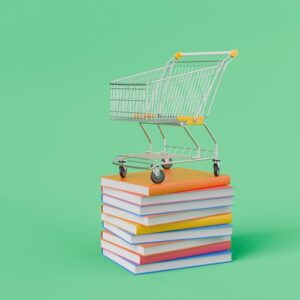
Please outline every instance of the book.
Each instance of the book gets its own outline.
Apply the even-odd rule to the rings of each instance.
[[[193,239],[182,240],[163,242],[148,243],[136,244],[131,244],[121,238],[110,232],[106,230],[104,230],[101,235],[102,240],[107,241],[113,244],[134,252],[144,256],[150,255],[161,254],[167,252],[185,249],[195,247],[209,245],[217,243],[226,242],[231,242],[231,236],[224,236]]]
[[[214,264],[229,262],[232,260],[231,253],[230,251],[226,251],[218,252],[183,258],[173,260],[154,263],[142,265],[138,265],[129,261],[114,253],[107,250],[103,249],[103,255],[131,272],[135,274],[140,274],[161,271],[184,268],[198,266]]]
[[[232,205],[233,201],[232,197],[221,198],[204,200],[196,200],[192,201],[182,202],[167,204],[162,204],[142,206],[135,205],[122,200],[117,199],[107,195],[102,195],[102,202],[109,205],[120,208],[129,212],[140,215],[145,215],[165,213],[172,212],[184,211],[189,210],[200,209],[216,207],[220,207]]]
[[[198,190],[194,190],[182,192],[152,196],[146,196],[115,189],[104,186],[102,188],[102,193],[108,196],[115,198],[140,206],[148,205],[165,204],[180,202],[190,201],[197,200],[205,200],[213,198],[222,198],[233,197],[233,187],[226,185],[228,186],[223,186],[210,188],[206,188]]]
[[[123,258],[132,262],[139,265],[148,264],[164,261],[177,259],[180,258],[198,255],[221,251],[230,250],[231,244],[230,242],[223,242],[206,245],[204,245],[188,248],[172,251],[156,254],[144,256],[114,244],[104,240],[101,240],[101,248],[109,251],[115,253]]]
[[[148,196],[166,194],[213,187],[222,186],[230,184],[230,177],[226,175],[221,175],[216,177],[213,173],[183,168],[173,168],[168,170],[164,170],[165,176],[164,182],[160,184],[156,184],[151,181],[149,171],[128,173],[126,178],[121,178],[119,175],[105,176],[101,178],[101,185],[107,187]]]
[[[170,231],[191,228],[208,226],[224,224],[231,223],[232,219],[232,214],[228,213],[220,215],[211,216],[195,219],[176,222],[169,223],[160,225],[146,226],[106,214],[102,213],[102,221],[106,222],[116,226],[126,231],[136,235]]]
[[[173,231],[156,233],[152,234],[136,235],[130,233],[114,225],[104,222],[103,225],[104,229],[116,235],[129,243],[133,244],[148,243],[161,242],[182,240],[191,239],[195,239],[211,237],[217,237],[221,236],[232,235],[232,225],[228,224],[212,226],[203,227],[187,229],[183,230],[177,230]]]
[[[156,214],[149,215],[143,216],[132,213],[116,207],[111,206],[104,204],[102,207],[102,212],[109,215],[116,217],[134,222],[146,226],[150,226],[163,224],[167,223],[187,220],[210,216],[215,215],[229,213],[232,211],[231,206],[220,207],[205,209],[199,209],[172,213]]]

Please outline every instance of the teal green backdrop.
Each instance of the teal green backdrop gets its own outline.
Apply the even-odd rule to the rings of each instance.
[[[187,299],[192,298],[221,299],[296,299],[300,272],[299,169],[299,113],[300,107],[299,78],[300,24],[299,17],[300,5],[299,1],[149,1],[45,1],[31,0],[25,1],[1,0],[0,7],[1,153],[1,194],[0,299],[138,299]],[[238,48],[241,54],[227,69],[208,122],[219,140],[223,172],[231,175],[235,190],[233,251],[235,260],[229,264],[165,272],[143,276],[134,276],[102,257],[99,250],[100,209],[100,176],[115,173],[117,169],[110,163],[116,153],[141,151],[147,145],[137,125],[109,121],[109,81],[122,76],[161,66],[177,51],[223,50]],[[199,168],[209,169],[211,165],[203,164]]]

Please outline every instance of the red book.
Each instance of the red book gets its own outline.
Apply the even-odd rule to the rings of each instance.
[[[231,248],[231,242],[229,241],[212,244],[184,249],[151,255],[143,256],[137,253],[111,243],[101,239],[101,247],[104,249],[114,253],[128,260],[140,265],[170,260],[192,256],[228,250]]]

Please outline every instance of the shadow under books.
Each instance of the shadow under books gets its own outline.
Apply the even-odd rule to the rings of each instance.
[[[270,253],[275,253],[281,251],[288,251],[294,248],[300,249],[300,230],[296,228],[282,228],[274,227],[267,230],[252,229],[254,231],[240,232],[234,232],[232,241],[233,257],[235,259],[243,259],[248,257],[264,255]]]

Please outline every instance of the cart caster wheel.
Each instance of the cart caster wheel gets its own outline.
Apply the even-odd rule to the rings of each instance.
[[[161,166],[165,169],[170,169],[172,166],[172,159],[171,158],[167,159],[164,159],[163,157],[162,161],[163,163],[168,162],[168,164],[165,164]]]
[[[217,178],[218,175],[219,177],[220,171],[219,167],[217,163],[215,163],[213,164],[214,174]]]
[[[127,174],[127,167],[123,166],[119,166],[119,173],[121,177],[121,178],[125,178]]]
[[[153,183],[160,183],[164,181],[165,177],[165,175],[163,171],[159,169],[159,171],[158,169],[156,173],[156,170],[152,170],[151,175],[151,179]],[[159,174],[156,174],[157,173]]]

